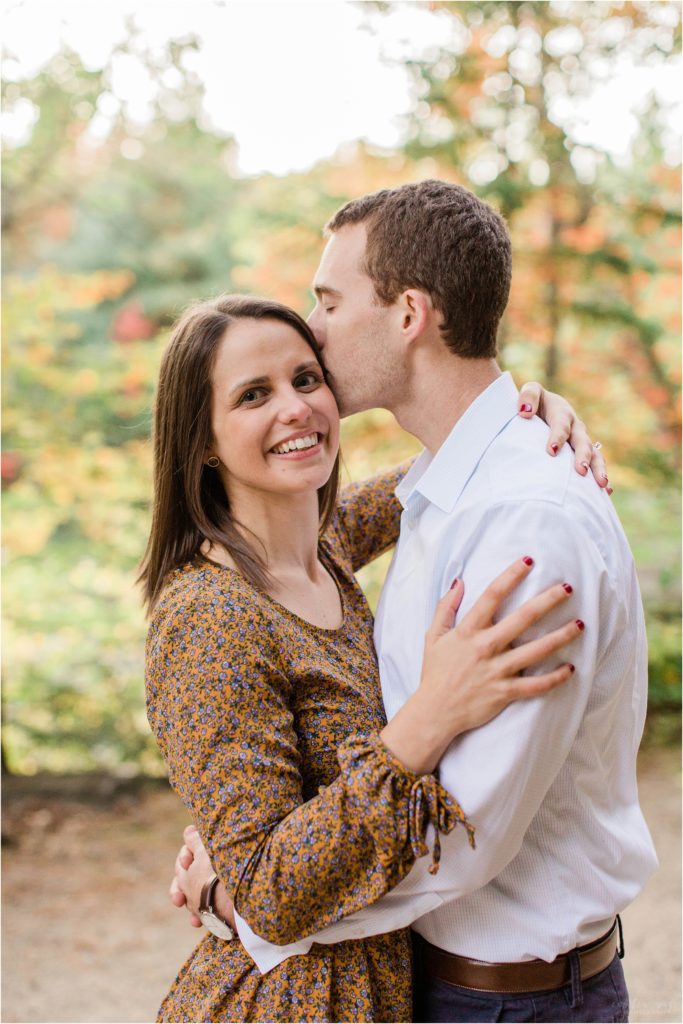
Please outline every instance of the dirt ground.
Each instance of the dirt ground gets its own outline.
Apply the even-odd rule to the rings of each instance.
[[[29,783],[11,780],[3,786],[4,803],[2,1021],[13,1022],[153,1022],[158,1004],[199,934],[186,924],[185,913],[172,908],[166,893],[173,861],[187,817],[173,793],[159,786],[131,792],[91,792],[87,801],[75,785],[70,799]],[[681,761],[677,750],[650,750],[640,759],[641,800],[658,849],[662,868],[623,916],[626,939],[625,968],[631,994],[632,1022],[681,1022]]]

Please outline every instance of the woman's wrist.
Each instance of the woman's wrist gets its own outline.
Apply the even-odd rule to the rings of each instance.
[[[404,766],[410,772],[419,775],[432,773],[438,764],[450,741],[457,731],[452,728],[446,730],[438,712],[418,689],[380,733],[381,740],[390,751]]]

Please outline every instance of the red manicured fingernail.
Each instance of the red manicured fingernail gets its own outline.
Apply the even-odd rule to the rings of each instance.
[[[609,481],[608,477],[607,475],[603,473],[602,476],[605,482],[608,483]]]
[[[532,407],[529,403],[525,403],[520,406],[520,411],[523,412],[530,412],[532,411]]]
[[[459,578],[456,577],[451,584],[449,589],[451,590],[454,589],[458,582]]]
[[[589,468],[590,468],[588,463],[587,462],[583,462],[579,464],[588,472]]]
[[[566,593],[569,594],[573,593],[573,588],[569,583],[565,582],[562,585],[562,586]]]
[[[555,443],[551,445],[551,450],[553,454],[557,454],[559,448],[558,444]]]
[[[611,496],[613,493],[613,488],[609,487],[607,487],[606,490],[608,495]]]
[[[583,631],[585,629],[585,625],[583,621],[579,619],[578,618],[575,622],[575,623],[579,631]]]
[[[524,556],[522,560],[527,566],[533,566],[534,562],[533,558],[529,556]]]
[[[572,663],[568,663],[568,667],[569,667],[571,673],[574,673],[575,671],[575,667]]]

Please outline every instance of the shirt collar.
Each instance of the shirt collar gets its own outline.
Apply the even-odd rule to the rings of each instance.
[[[517,414],[518,391],[509,373],[503,373],[476,398],[457,422],[433,457],[424,449],[395,491],[404,509],[418,494],[447,513],[452,510],[469,479],[486,451],[495,438]]]

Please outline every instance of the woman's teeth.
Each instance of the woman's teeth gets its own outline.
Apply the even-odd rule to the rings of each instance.
[[[274,447],[272,451],[277,454],[285,454],[297,450],[313,447],[318,443],[318,434],[312,434],[305,437],[295,439]]]

